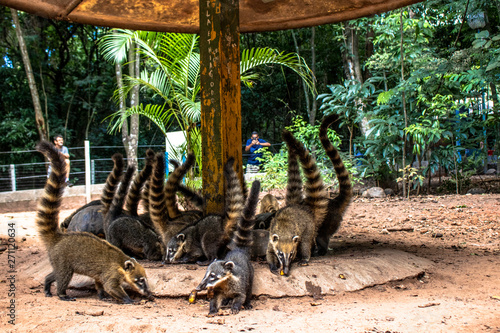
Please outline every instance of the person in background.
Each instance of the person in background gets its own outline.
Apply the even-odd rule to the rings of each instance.
[[[254,131],[251,136],[251,138],[247,140],[245,150],[246,152],[250,151],[250,156],[247,162],[247,172],[259,172],[261,162],[257,159],[262,157],[262,153],[256,153],[257,150],[264,147],[270,147],[271,145],[270,143],[262,139],[260,139],[258,133]]]
[[[62,136],[62,135],[59,134],[55,136],[53,142],[56,147],[62,154],[65,157],[67,165],[66,174],[66,182],[69,187],[73,186],[72,185],[69,181],[70,161],[69,159],[70,157],[68,149],[64,144],[64,140]],[[49,175],[50,173],[50,166],[49,168]]]

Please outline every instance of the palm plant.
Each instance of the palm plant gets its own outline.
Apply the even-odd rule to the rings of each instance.
[[[116,112],[111,117],[110,132],[120,130],[125,119],[133,114],[137,114],[145,116],[158,126],[165,136],[171,126],[175,124],[185,133],[187,145],[186,149],[193,151],[197,157],[197,163],[201,166],[201,139],[199,130],[196,126],[192,126],[200,121],[201,114],[200,95],[200,58],[197,35],[188,34],[162,33],[114,29],[100,39],[99,45],[104,58],[113,62],[124,61],[128,49],[134,41],[140,53],[146,60],[146,65],[139,78],[125,77],[123,88],[115,90],[114,98],[118,99],[121,94],[127,94],[135,85],[139,85],[142,91],[151,93],[153,97],[159,97],[163,100],[162,104],[143,104]],[[311,91],[315,90],[314,82],[312,74],[304,59],[294,53],[286,54],[270,48],[254,48],[242,51],[240,66],[241,81],[250,87],[253,81],[261,79],[257,67],[269,65],[280,65],[290,68],[302,78]]]

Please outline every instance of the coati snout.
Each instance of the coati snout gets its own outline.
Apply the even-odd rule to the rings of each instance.
[[[288,276],[290,271],[290,267],[292,262],[295,258],[297,252],[297,248],[300,241],[300,236],[294,235],[291,240],[282,238],[281,242],[278,234],[274,234],[270,237],[270,241],[273,246],[274,253],[275,253],[280,265],[280,275]]]

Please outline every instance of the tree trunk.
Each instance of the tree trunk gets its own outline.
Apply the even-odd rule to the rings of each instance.
[[[311,35],[311,69],[313,78],[316,82],[316,62],[315,41],[315,27],[312,27],[311,30],[312,34]],[[316,118],[317,112],[317,98],[316,94],[313,93],[313,99],[310,112],[309,115],[309,120],[310,124],[314,126]]]
[[[310,118],[311,110],[311,106],[309,94],[307,86],[304,80],[301,79],[302,84],[305,98],[306,108],[307,114],[308,114]],[[292,28],[291,32],[294,43],[295,49],[298,56],[300,56],[300,51],[295,33],[293,29]],[[311,124],[311,119],[308,120]]]
[[[122,128],[122,140],[126,153],[128,161],[128,165],[133,165],[137,167],[137,151],[138,139],[139,119],[139,115],[132,115],[130,118],[130,124],[128,119],[124,120]],[[138,51],[135,50],[135,44],[133,43],[130,47],[128,55],[129,61],[129,75],[132,77],[138,77],[140,68],[139,56]],[[130,97],[130,106],[133,107],[139,105],[139,86],[137,85],[131,90]],[[120,109],[125,110],[125,96],[120,96]],[[121,74],[121,67],[120,69],[120,78],[118,88],[122,87]],[[118,79],[118,68],[117,70],[117,81]]]
[[[374,54],[374,46],[373,42],[375,35],[374,31],[372,27],[372,21],[373,20],[369,19],[367,24],[368,24],[366,35],[365,46],[365,58],[368,59]],[[372,76],[368,68],[366,66],[364,73],[364,79],[365,81],[371,77]]]
[[[401,66],[401,82],[404,82],[405,78],[404,77],[404,64],[403,41],[403,11],[401,8],[400,13],[400,44]],[[406,167],[406,134],[403,130],[403,142],[402,157],[403,171]],[[405,93],[403,89],[402,94],[402,102],[404,118],[405,128],[406,129],[408,125],[407,122],[407,115],[406,108]],[[406,182],[407,181],[403,180],[403,193],[405,193]]]
[[[342,56],[344,63],[344,69],[345,77],[349,80],[355,80],[361,84],[364,83],[363,75],[361,69],[359,51],[359,38],[355,26],[351,22],[353,21],[349,21],[345,24],[343,33],[344,35],[344,48]],[[363,117],[360,127],[363,136],[365,135],[369,129],[367,117]],[[358,112],[362,112],[364,107],[361,100],[355,101]]]
[[[30,61],[26,45],[24,39],[22,31],[20,25],[17,11],[11,8],[11,12],[13,19],[14,25],[20,48],[25,69],[27,76],[32,99],[34,107],[36,124],[40,139],[41,140],[47,140],[48,138],[47,129],[43,115],[39,97],[35,80]]]

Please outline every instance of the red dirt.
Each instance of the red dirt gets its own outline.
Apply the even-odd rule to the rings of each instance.
[[[253,301],[254,310],[242,311],[236,315],[223,315],[207,318],[208,304],[204,299],[191,306],[185,299],[158,298],[153,301],[144,301],[137,305],[125,305],[110,301],[100,301],[94,291],[69,290],[69,294],[77,297],[76,302],[62,302],[57,297],[45,298],[42,285],[19,271],[16,276],[16,326],[9,325],[6,308],[9,304],[7,272],[0,276],[0,330],[6,332],[192,332],[200,331],[219,332],[307,332],[316,330],[346,332],[500,332],[500,217],[500,194],[491,195],[441,196],[420,197],[405,201],[398,199],[355,199],[346,214],[340,232],[334,236],[332,244],[334,252],[349,253],[377,247],[400,249],[431,260],[436,264],[423,276],[372,287],[357,292],[343,293],[317,300],[310,297],[273,299],[261,296]],[[8,220],[16,219],[19,249],[16,254],[16,266],[23,267],[33,264],[47,255],[33,228],[34,212],[0,214],[1,226],[0,235],[5,245]],[[7,271],[7,250],[0,254],[0,271]],[[69,216],[70,210],[62,212],[62,216]]]

